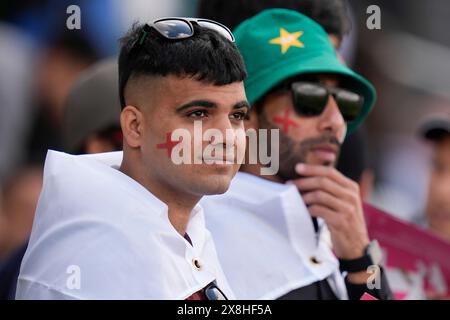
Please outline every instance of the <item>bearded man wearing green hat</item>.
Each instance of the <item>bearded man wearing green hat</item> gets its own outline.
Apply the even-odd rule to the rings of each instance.
[[[366,292],[378,299],[390,299],[392,295],[381,265],[381,253],[376,240],[370,240],[367,232],[358,185],[337,171],[335,167],[342,142],[367,116],[375,102],[376,94],[371,84],[339,61],[327,34],[317,23],[298,12],[284,9],[271,9],[262,12],[240,24],[234,31],[236,42],[244,58],[248,73],[245,83],[247,97],[253,107],[246,122],[246,129],[279,129],[279,171],[273,176],[260,175],[264,164],[244,164],[226,194],[202,199],[207,225],[213,236],[222,267],[237,298],[246,299],[360,299]],[[260,138],[258,146],[269,142]],[[248,145],[247,152],[253,149]]]

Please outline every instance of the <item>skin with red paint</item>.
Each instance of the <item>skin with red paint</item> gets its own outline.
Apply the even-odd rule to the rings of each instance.
[[[200,82],[189,77],[182,78],[174,76],[158,77],[141,76],[131,79],[125,89],[126,106],[121,113],[121,125],[124,136],[124,159],[120,169],[144,186],[169,207],[169,219],[179,233],[184,235],[191,211],[203,195],[224,193],[228,188],[231,180],[239,169],[240,163],[228,164],[175,164],[168,155],[170,147],[168,134],[179,128],[188,130],[193,138],[195,121],[201,121],[203,130],[214,128],[221,131],[225,137],[227,129],[234,132],[244,129],[244,119],[248,111],[248,105],[243,84],[239,82],[221,86]],[[234,140],[225,142],[223,148],[234,148],[237,154],[245,149],[245,138],[237,135]],[[202,150],[212,141],[200,141]],[[194,139],[192,139],[192,150],[194,150]]]
[[[346,129],[345,122],[333,97],[329,96],[328,106],[319,117],[303,117],[297,114],[294,109],[290,92],[278,92],[270,94],[265,98],[264,109],[267,118],[272,119],[272,123],[276,125],[294,142],[302,142],[309,139],[315,139],[324,135],[330,135],[342,141],[343,136],[345,135]],[[335,144],[324,143],[312,146],[305,156],[307,157],[303,161],[310,164],[325,165],[335,166],[337,161],[338,152],[338,148]],[[338,82],[334,78],[325,78],[322,83],[329,86],[336,86]]]
[[[341,174],[335,167],[338,158],[340,146],[346,134],[346,124],[334,98],[330,96],[323,112],[317,116],[307,117],[296,114],[290,92],[277,91],[266,95],[258,107],[251,110],[249,119],[246,123],[246,128],[256,129],[270,127],[278,127],[280,132],[280,172],[283,168],[287,173],[294,172],[288,177],[284,176],[261,176],[278,182],[294,184],[298,189],[312,216],[324,218],[330,232],[334,250],[338,258],[347,259],[355,259],[361,257],[369,243],[369,239],[364,217],[358,184]],[[339,80],[336,76],[321,74],[316,81],[330,87],[339,87]],[[357,284],[365,283],[370,276],[367,272],[348,273],[348,281]],[[261,165],[243,165],[242,170],[258,176]],[[287,127],[280,124],[279,120],[283,118],[289,114],[289,123],[296,123],[288,127],[287,134],[282,131]]]
[[[166,141],[163,143],[157,144],[157,149],[163,149],[167,150],[167,157],[170,158],[172,153],[173,148],[181,142],[182,141],[173,141],[171,135],[172,137],[172,132],[168,132],[166,135]]]
[[[291,117],[291,112],[290,108],[285,108],[283,116],[277,116],[273,117],[273,123],[274,123],[278,125],[282,128],[283,133],[288,134],[289,134],[289,129],[291,126],[297,129],[298,125]]]

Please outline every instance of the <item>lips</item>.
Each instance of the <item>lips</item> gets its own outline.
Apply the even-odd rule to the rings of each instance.
[[[330,144],[319,144],[321,145],[316,145],[310,149],[312,153],[320,162],[325,163],[335,163],[337,160],[338,148],[336,145]]]
[[[204,163],[208,165],[233,165],[236,164],[232,161],[229,161],[221,159],[204,159]]]
[[[203,157],[202,160],[204,163],[209,164],[214,164],[231,165],[236,163],[234,155],[224,155],[226,156],[218,157]]]
[[[318,151],[330,153],[334,153],[336,155],[338,152],[338,148],[336,145],[332,144],[319,144],[321,145],[317,145],[311,148],[312,151]]]

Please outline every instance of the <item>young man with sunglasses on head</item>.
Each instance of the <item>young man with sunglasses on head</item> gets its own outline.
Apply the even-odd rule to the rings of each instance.
[[[370,241],[364,219],[362,205],[357,184],[344,176],[335,169],[341,145],[347,133],[351,133],[366,117],[375,102],[375,90],[369,82],[355,73],[340,62],[326,33],[317,23],[297,12],[284,9],[269,9],[245,21],[235,29],[236,42],[244,57],[249,75],[245,82],[247,96],[253,107],[246,122],[246,129],[279,129],[280,170],[273,176],[261,176],[262,164],[244,164],[225,195],[203,198],[202,203],[208,213],[206,217],[207,225],[213,236],[224,271],[237,298],[250,299],[360,299],[365,292],[379,299],[390,299],[391,293],[381,266],[380,251],[376,241]],[[260,139],[259,144],[268,142]]]
[[[206,140],[195,146],[202,150],[212,145],[244,152],[246,138],[239,138],[238,132],[243,130],[248,107],[243,83],[246,73],[242,58],[234,44],[234,37],[227,28],[212,21],[182,18],[165,18],[148,25],[135,25],[123,39],[119,60],[119,91],[121,107],[120,122],[123,135],[123,152],[76,156],[50,151],[46,159],[44,186],[38,206],[29,245],[21,266],[16,297],[20,299],[222,299],[233,297],[221,269],[211,237],[204,225],[203,209],[197,203],[205,194],[217,194],[225,192],[239,167],[239,163],[218,163],[174,164],[170,151],[174,148],[171,133],[179,129],[193,133],[194,122],[201,121],[204,128],[235,133],[234,139],[220,143]]]

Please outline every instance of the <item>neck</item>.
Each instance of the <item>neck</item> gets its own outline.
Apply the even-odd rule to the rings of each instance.
[[[144,166],[138,162],[132,161],[126,158],[124,152],[124,158],[119,170],[139,183],[143,186],[156,197],[168,206],[168,217],[172,225],[180,235],[184,236],[187,228],[192,210],[201,198],[201,197],[188,194],[178,190],[174,190],[171,186],[153,177],[149,176],[148,171],[150,170],[144,170]]]

